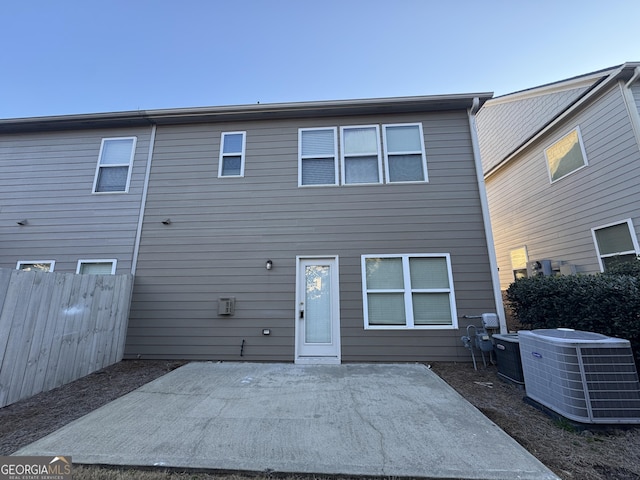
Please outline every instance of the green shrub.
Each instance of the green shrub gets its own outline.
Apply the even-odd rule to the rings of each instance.
[[[640,368],[640,267],[637,276],[610,273],[593,275],[551,276],[527,278],[518,280],[507,289],[507,299],[515,320],[525,328],[533,329],[562,327],[599,333],[614,337],[628,339],[635,354],[636,363]]]

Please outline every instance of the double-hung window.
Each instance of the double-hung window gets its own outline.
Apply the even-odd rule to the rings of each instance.
[[[337,130],[334,126],[327,128],[305,128],[299,130],[299,157],[298,180],[300,186],[321,185],[338,185],[337,136]]]
[[[128,192],[131,175],[131,167],[134,156],[136,141],[136,137],[124,137],[120,138],[106,138],[102,140],[97,168],[94,180],[93,193],[105,193]]]
[[[587,165],[587,159],[579,128],[577,127],[544,150],[546,160],[550,177],[552,183]]]
[[[419,182],[428,181],[423,132],[421,123],[415,124],[397,124],[383,125],[385,170],[387,183],[412,182]]]
[[[81,274],[99,274],[104,275],[115,274],[116,271],[117,259],[83,259],[78,261],[76,273]]]
[[[598,256],[600,267],[603,272],[612,266],[621,263],[632,261],[640,254],[640,249],[631,218],[624,221],[591,229]]]
[[[366,184],[381,183],[382,179],[382,174],[379,141],[379,127],[376,125],[372,126],[341,127],[340,131],[341,135],[341,168],[343,184]]]
[[[18,261],[16,269],[26,271],[54,272],[55,260],[31,260],[29,261]]]
[[[365,329],[444,329],[457,328],[457,319],[451,267],[449,254],[394,254],[390,255],[362,255],[363,304]]]
[[[244,177],[245,151],[246,132],[223,132],[221,135],[221,143],[219,163],[219,168],[218,177]]]

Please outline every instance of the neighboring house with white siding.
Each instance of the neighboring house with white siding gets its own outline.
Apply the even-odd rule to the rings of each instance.
[[[0,223],[0,266],[36,268],[50,261],[57,271],[97,270],[111,264],[114,272],[129,271],[136,274],[125,357],[335,363],[343,361],[382,361],[469,360],[469,354],[460,340],[472,316],[496,311],[505,329],[475,125],[475,113],[492,95],[476,94],[162,110],[0,121]]]
[[[527,274],[527,265],[546,268],[564,273],[594,273],[603,271],[613,262],[624,261],[639,254],[640,212],[640,63],[630,62],[622,65],[491,99],[484,104],[477,117],[479,139],[502,289],[506,289],[516,278]],[[551,260],[546,265],[534,264],[542,260]]]

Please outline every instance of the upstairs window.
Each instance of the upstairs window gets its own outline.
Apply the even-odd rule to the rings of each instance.
[[[602,226],[592,229],[592,233],[598,256],[601,271],[605,271],[610,267],[617,264],[632,261],[640,254],[640,250],[631,218],[619,223]]]
[[[413,182],[423,182],[427,180],[426,156],[424,146],[422,124],[399,124],[383,125],[384,135],[384,146],[385,172],[388,183]]]
[[[337,140],[337,130],[335,127],[325,128],[299,129],[299,164],[298,173],[300,186],[325,185],[338,185]]]
[[[343,184],[364,184],[381,183],[382,177],[379,143],[379,126],[341,127],[342,163],[342,172]]]
[[[457,328],[457,318],[449,254],[424,254],[410,255],[396,254],[383,256],[371,255],[363,255],[362,260],[363,301],[365,329],[430,329]]]
[[[219,163],[219,168],[218,177],[244,177],[245,151],[245,146],[246,132],[224,132],[221,137],[221,143]]]
[[[136,137],[125,137],[121,138],[107,138],[102,140],[98,163],[94,181],[93,193],[104,193],[127,192],[129,188],[129,184],[131,175],[131,167],[134,155],[136,142]]]
[[[579,127],[576,128],[549,147],[544,150],[544,152],[548,168],[551,182],[552,183],[587,165],[587,159],[581,137]]]
[[[26,271],[54,272],[55,261],[51,260],[32,260],[30,261],[18,261],[16,269]]]
[[[115,274],[117,261],[116,259],[90,259],[86,260],[80,260],[78,261],[76,273],[81,274],[97,274],[104,275]]]

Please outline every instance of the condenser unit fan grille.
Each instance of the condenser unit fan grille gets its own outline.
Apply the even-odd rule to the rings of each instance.
[[[587,393],[594,418],[619,418],[623,417],[640,419],[640,384],[633,358],[631,348],[584,348],[580,349],[587,388]]]

